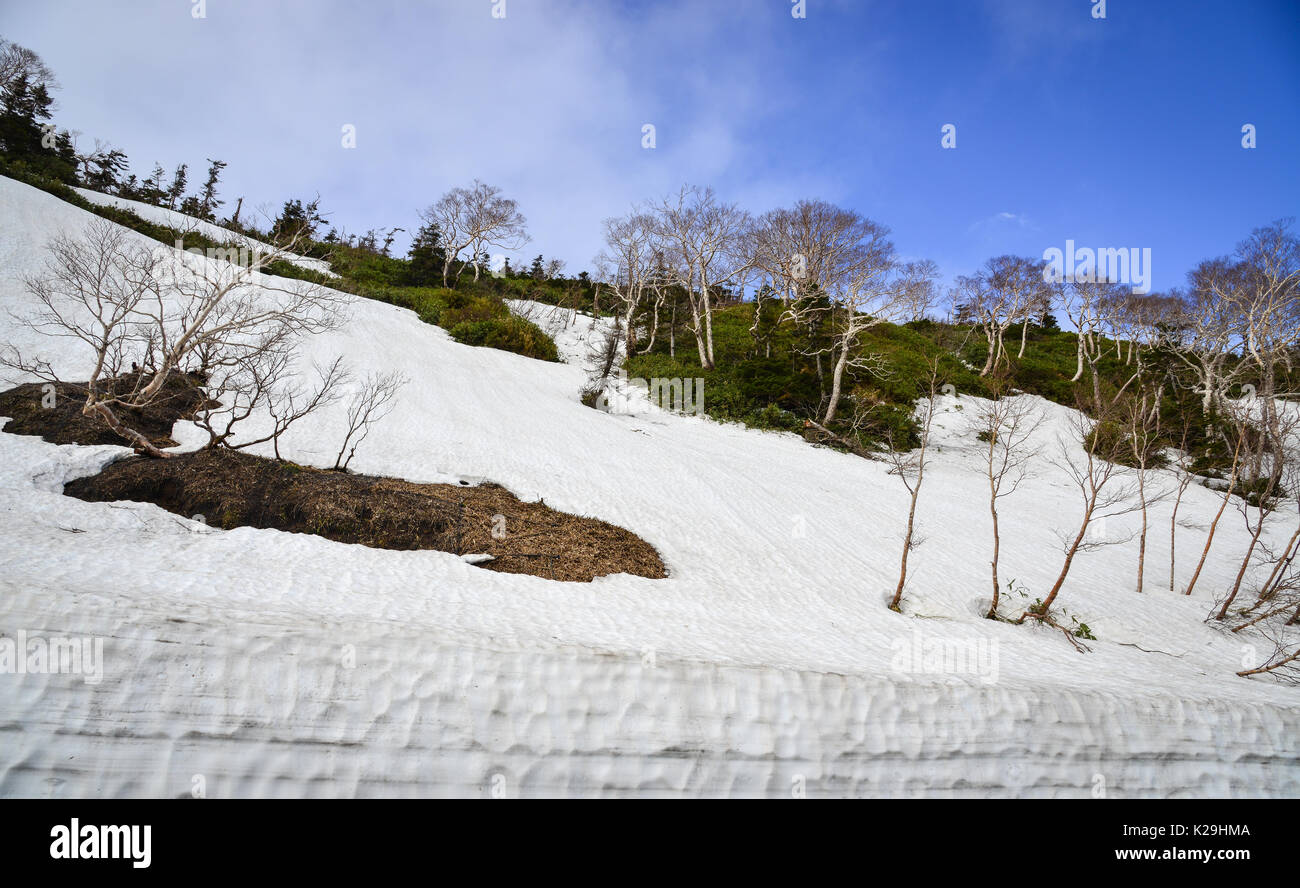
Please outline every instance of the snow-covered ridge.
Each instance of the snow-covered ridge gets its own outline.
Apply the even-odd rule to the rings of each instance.
[[[142,202],[75,187],[76,192],[90,202],[102,206],[116,207],[132,213],[145,221],[182,231],[191,230],[213,241],[267,254],[273,252],[275,248],[248,236],[222,228],[208,221],[199,219],[165,208]],[[337,277],[325,260],[295,255],[286,255],[285,260],[302,268],[331,276]]]
[[[574,340],[560,346],[576,363],[552,364],[458,343],[405,309],[359,299],[346,328],[305,342],[308,361],[343,355],[359,370],[402,370],[412,381],[352,467],[422,482],[475,476],[500,482],[521,497],[626,526],[658,548],[671,575],[662,580],[617,575],[581,585],[479,570],[446,553],[381,551],[273,531],[217,531],[143,503],[93,504],[61,496],[62,485],[126,451],[62,446],[0,433],[0,632],[104,638],[104,680],[90,685],[76,675],[0,675],[0,795],[188,795],[198,774],[210,795],[463,795],[489,792],[500,774],[507,794],[787,794],[801,777],[808,795],[899,794],[1091,795],[1100,784],[1111,795],[1295,795],[1300,788],[1300,691],[1238,677],[1244,643],[1203,624],[1213,590],[1229,585],[1245,536],[1239,522],[1225,521],[1194,597],[1166,590],[1168,504],[1153,509],[1147,591],[1134,591],[1135,542],[1079,556],[1059,603],[1097,633],[1092,654],[1077,654],[1058,633],[982,620],[987,581],[987,495],[969,397],[944,399],[918,517],[925,542],[916,552],[903,616],[883,606],[895,580],[906,494],[884,465],[809,445],[797,437],[664,413],[605,414],[578,403],[585,377],[578,348],[598,322],[574,317]],[[1003,510],[1003,575],[1041,596],[1060,567],[1056,531],[1077,519],[1076,492],[1046,458],[1070,411],[1042,401],[1044,458]],[[33,306],[22,279],[39,271],[50,235],[83,227],[91,214],[30,187],[0,177],[0,304],[20,314]],[[341,405],[291,433],[281,447],[288,459],[320,464],[343,422]],[[69,379],[85,373],[85,358],[70,341],[37,339],[0,313],[0,340],[43,351]],[[1179,528],[1179,587],[1191,574],[1204,534]],[[1206,517],[1218,506],[1214,491],[1191,487],[1179,515]],[[193,445],[196,429],[179,423],[174,436]],[[1137,516],[1112,522],[1111,534],[1124,536]]]

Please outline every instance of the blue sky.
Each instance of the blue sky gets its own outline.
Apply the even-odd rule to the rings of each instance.
[[[1079,246],[1151,248],[1154,288],[1178,287],[1197,260],[1229,252],[1253,227],[1300,212],[1300,4],[1292,0],[1107,0],[1105,19],[1092,18],[1093,0],[806,0],[806,19],[791,17],[792,0],[645,2],[506,0],[506,18],[492,18],[493,0],[349,3],[204,0],[205,18],[193,17],[194,0],[0,2],[0,33],[41,53],[61,79],[56,122],[123,148],[137,171],[189,161],[193,182],[210,156],[227,160],[224,195],[273,208],[288,197],[320,195],[331,221],[351,231],[416,224],[416,211],[450,187],[482,177],[519,200],[534,239],[518,256],[559,255],[575,273],[599,250],[599,220],[686,183],[706,184],[755,213],[808,196],[847,205],[892,228],[900,255],[936,259],[946,276],[969,272],[989,256],[1008,252],[1035,256],[1072,238]],[[942,125],[956,126],[957,148],[941,148]],[[357,148],[341,147],[342,125],[356,126]],[[1256,126],[1257,148],[1241,147],[1243,124]],[[645,123],[656,126],[656,148],[640,147]]]

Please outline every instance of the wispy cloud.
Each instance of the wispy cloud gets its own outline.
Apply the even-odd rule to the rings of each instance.
[[[1026,215],[1003,211],[973,222],[969,227],[968,231],[979,234],[993,235],[1010,231],[1035,231],[1039,230],[1037,225]]]

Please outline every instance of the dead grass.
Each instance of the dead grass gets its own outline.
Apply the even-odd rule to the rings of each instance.
[[[559,512],[541,503],[524,503],[499,485],[466,486],[410,483],[403,480],[316,469],[241,453],[218,450],[181,454],[169,460],[133,457],[112,463],[99,475],[75,480],[64,487],[67,495],[94,502],[126,500],[148,502],[188,518],[201,514],[209,525],[228,529],[243,526],[316,534],[335,541],[388,549],[435,549],[460,555],[486,553],[495,557],[481,568],[569,581],[589,581],[598,576],[623,572],[650,578],[664,578],[665,568],[655,549],[628,530],[591,518]]]
[[[53,405],[48,407],[46,383],[28,383],[0,393],[0,416],[12,417],[3,427],[3,431],[15,434],[38,436],[49,443],[90,445],[109,444],[124,446],[128,443],[112,431],[98,418],[84,415],[81,411],[86,399],[85,383],[55,383]],[[204,401],[200,378],[174,372],[168,379],[158,398],[146,408],[139,410],[119,409],[123,420],[162,448],[176,446],[170,435],[174,423],[193,414]],[[130,390],[134,377],[121,377],[106,382],[106,389]]]

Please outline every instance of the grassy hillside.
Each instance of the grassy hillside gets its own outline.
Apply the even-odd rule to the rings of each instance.
[[[724,297],[712,315],[716,367],[704,371],[687,320],[684,292],[676,292],[661,305],[656,326],[650,311],[638,315],[633,353],[624,365],[629,377],[705,379],[704,411],[714,419],[740,422],[756,428],[800,431],[820,443],[867,452],[885,445],[908,446],[917,443],[913,404],[926,390],[930,361],[937,361],[941,383],[959,393],[991,396],[995,383],[1094,413],[1097,402],[1111,402],[1130,382],[1137,368],[1128,343],[1102,339],[1095,383],[1090,368],[1075,382],[1077,334],[1059,329],[1053,319],[1005,331],[1011,359],[1000,380],[979,375],[989,349],[978,328],[926,319],[902,325],[881,323],[862,335],[854,356],[874,355],[872,368],[847,370],[841,408],[828,429],[833,435],[807,428],[806,421],[822,419],[830,390],[828,349],[833,331],[825,317],[797,324],[784,317],[781,302],[767,299],[758,313],[753,302]],[[597,316],[609,316],[614,302],[583,274],[577,278],[538,278],[522,274],[495,275],[485,272],[475,281],[471,269],[442,287],[441,268],[359,246],[313,241],[299,252],[329,261],[337,279],[282,261],[267,267],[269,274],[310,281],[415,311],[423,322],[440,326],[461,343],[500,349],[546,361],[558,361],[555,343],[533,323],[510,313],[504,300],[518,298],[567,307]],[[1229,459],[1220,418],[1203,412],[1183,365],[1170,353],[1148,348],[1141,353],[1141,380],[1160,390],[1161,444],[1183,445],[1197,455],[1197,469],[1212,475]],[[204,237],[146,221],[125,210],[92,204],[62,182],[0,163],[0,172],[166,244],[183,237],[186,246],[219,246]],[[1300,363],[1282,367],[1281,392],[1300,391]],[[1248,371],[1241,376],[1242,385],[1258,382]],[[256,229],[242,228],[248,236],[268,237]],[[1023,355],[1018,354],[1022,332],[1026,342]]]

